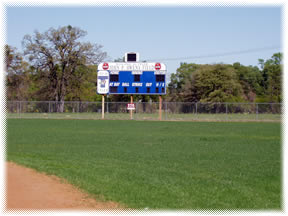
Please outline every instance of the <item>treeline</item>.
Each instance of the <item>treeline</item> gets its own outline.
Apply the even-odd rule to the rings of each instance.
[[[92,44],[89,42],[83,42],[83,38],[87,33],[79,28],[70,26],[65,26],[57,29],[51,28],[43,33],[35,31],[33,35],[26,35],[22,42],[24,53],[20,53],[14,48],[7,45],[5,50],[7,78],[7,100],[42,100],[57,101],[57,112],[63,112],[65,100],[72,101],[78,100],[96,101],[99,97],[96,93],[97,71],[97,65],[107,57],[107,54],[101,50],[102,46],[97,44]]]
[[[231,65],[227,64],[220,64],[206,65],[182,63],[175,74],[171,74],[171,80],[168,86],[168,99],[171,101],[196,102],[282,102],[282,53],[276,53],[268,60],[259,59],[259,63],[260,69],[256,66],[246,66],[242,65],[238,62]]]
[[[64,106],[64,101],[100,101],[102,97],[96,94],[97,84],[97,64],[107,59],[107,53],[102,50],[102,46],[88,42],[83,42],[83,38],[87,33],[79,28],[70,26],[64,26],[57,29],[51,28],[45,32],[41,33],[36,31],[31,35],[26,35],[23,39],[22,43],[23,47],[23,53],[18,52],[16,48],[6,45],[5,48],[6,86],[7,100],[14,101],[59,101],[57,110],[62,113]],[[166,99],[168,101],[199,102],[282,102],[282,53],[276,53],[268,60],[259,59],[259,63],[260,69],[256,66],[245,66],[235,62],[233,65],[222,64],[206,65],[182,63],[175,73],[172,74],[168,85]],[[145,96],[140,95],[134,97],[134,101],[158,101],[158,96]],[[129,95],[110,95],[108,101],[129,101]]]

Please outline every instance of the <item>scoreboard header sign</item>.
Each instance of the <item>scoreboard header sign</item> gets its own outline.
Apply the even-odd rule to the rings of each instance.
[[[166,95],[166,65],[162,63],[154,63],[132,62],[105,62],[98,65],[97,94],[136,94],[159,95]]]
[[[105,62],[104,63],[100,63],[98,67],[98,70],[120,71],[131,71],[135,70],[144,71],[152,71],[159,70],[166,71],[166,65],[162,63],[158,63],[138,62],[129,63],[125,62],[113,62],[109,63]]]

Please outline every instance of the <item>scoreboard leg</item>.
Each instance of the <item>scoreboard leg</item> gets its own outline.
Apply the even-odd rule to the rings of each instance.
[[[105,98],[104,100],[104,95],[102,95],[102,119],[104,119],[104,102]]]
[[[132,121],[133,117],[133,110],[130,110],[130,118]],[[133,103],[133,95],[131,95],[130,98],[131,99],[130,103]]]
[[[163,96],[159,95],[159,119],[161,122],[162,118],[162,97]]]

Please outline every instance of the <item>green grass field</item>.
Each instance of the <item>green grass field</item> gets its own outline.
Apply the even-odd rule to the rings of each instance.
[[[163,120],[189,121],[250,121],[281,121],[281,114],[260,114],[250,113],[252,114],[244,113],[235,114],[229,113],[227,114],[223,113],[219,114],[207,113],[196,114],[190,113],[184,114],[186,113],[167,113],[163,112],[162,117]],[[58,119],[101,119],[101,113],[94,112],[84,112],[82,113],[8,113],[7,116],[9,118],[25,118]],[[159,113],[133,113],[133,119],[138,120],[159,120]],[[130,120],[130,113],[105,113],[105,119],[112,120]]]
[[[39,171],[58,176],[86,191],[96,198],[102,200],[112,200],[130,208],[177,209],[247,209],[254,210],[281,209],[281,123],[239,122],[181,122],[88,120],[13,119],[8,119],[7,148],[7,160],[31,167]]]

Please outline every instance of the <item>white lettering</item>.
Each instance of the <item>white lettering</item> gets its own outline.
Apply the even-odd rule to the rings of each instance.
[[[132,86],[141,87],[142,87],[142,83],[132,83]]]
[[[155,71],[156,74],[165,74],[166,72],[166,66],[163,64],[161,64],[161,70],[157,70],[156,72],[155,69],[155,63],[142,62],[134,63],[116,62],[109,62],[109,66],[110,74],[117,74],[117,71],[134,71],[132,70],[139,71]]]
[[[151,87],[152,85],[152,83],[146,83],[146,87]]]
[[[154,72],[155,76],[157,74],[165,74],[167,72],[163,70],[157,70],[155,71]]]
[[[143,72],[144,71],[137,71],[133,70],[132,72],[133,76],[135,74],[141,75]]]
[[[129,83],[122,83],[122,87],[123,86],[129,87]]]

